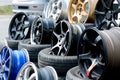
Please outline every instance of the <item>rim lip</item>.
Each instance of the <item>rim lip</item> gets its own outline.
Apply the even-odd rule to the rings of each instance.
[[[98,16],[95,14],[94,13],[94,17],[95,21],[94,19],[95,26],[97,26],[99,28],[98,26],[101,24],[101,21],[97,19],[100,19],[96,17]],[[99,5],[100,2],[101,4],[101,1],[99,0],[98,1],[96,5],[95,10],[97,10]],[[106,12],[105,14],[104,18],[106,16]],[[120,12],[118,13],[116,14],[120,14]],[[97,15],[102,16],[100,14]],[[103,17],[102,21],[104,19]],[[112,1],[114,2],[115,0]],[[118,3],[119,3],[119,2],[118,1]],[[102,6],[103,8],[103,5]],[[118,6],[118,8],[119,8],[119,7]],[[104,12],[105,12],[105,11],[104,10]],[[120,21],[120,20],[119,19],[119,21]],[[99,24],[99,22],[100,22],[100,23]],[[115,26],[115,25],[114,24],[114,26]],[[120,26],[119,25],[119,27],[120,27]]]
[[[50,0],[50,2],[48,3],[48,6],[46,7],[46,10],[45,10],[45,18],[51,18],[51,17],[49,17],[49,11],[51,12],[52,11],[52,9],[50,9],[51,8],[51,6],[54,2],[56,2],[56,0]],[[59,14],[57,19],[54,19],[52,16],[53,19],[55,20],[56,23],[59,20],[60,17],[62,12],[62,8],[63,8],[63,0],[57,0],[57,1],[61,1],[62,2],[61,11],[60,14]],[[49,10],[50,9],[50,10]]]
[[[56,71],[55,70],[52,66],[45,66],[49,68],[51,68],[49,69],[53,71],[55,80],[58,80],[58,76]]]
[[[75,23],[75,21],[72,21],[71,18],[71,8],[73,0],[70,0],[68,8],[68,19],[70,23]],[[91,5],[90,7],[90,1],[88,0],[88,5],[89,7],[88,12],[88,16],[87,14],[86,19],[83,24],[85,24],[87,21],[89,17]],[[78,20],[77,23],[79,23]],[[81,22],[80,21],[80,23],[81,23]]]
[[[68,53],[69,52],[72,41],[72,28],[71,30],[72,26],[68,21],[64,20],[63,20],[59,22],[56,26],[54,30],[56,29],[58,24],[62,24],[60,23],[63,22],[66,24],[67,24],[67,25],[69,32],[69,39],[68,43],[70,43],[68,45],[70,46],[66,49],[68,50],[64,53],[66,55],[64,55],[65,57]],[[52,46],[53,48],[53,44],[54,40],[53,42],[54,38],[52,41]],[[59,27],[60,27],[60,26],[59,25]],[[53,30],[53,32],[54,32],[54,31]],[[52,51],[52,48],[51,49]]]
[[[21,74],[24,70],[25,69],[29,66],[30,67],[34,70],[34,72],[36,75],[36,80],[38,80],[38,74],[37,69],[34,63],[30,62],[28,62],[24,64],[19,71],[17,75],[16,80],[19,79],[19,78]]]
[[[21,49],[24,53],[26,58],[26,62],[30,61],[30,59],[28,51],[24,48],[22,49]]]
[[[35,25],[33,24],[37,22],[35,21],[40,21],[41,22],[41,26],[40,26],[42,30],[40,31],[42,31],[41,34],[41,38],[39,43],[43,42],[42,41],[43,35],[43,23],[42,19],[44,19],[39,16],[37,16],[33,22],[32,25],[31,33],[30,36],[31,34],[30,40],[31,44],[38,44],[36,43],[35,43],[33,39],[35,39],[33,37],[34,33],[32,29],[37,27],[32,27]]]
[[[99,78],[101,78],[101,76],[104,76],[103,73],[105,73],[106,70],[107,70],[107,67],[108,67],[108,57],[106,53],[107,53],[107,50],[105,46],[105,42],[103,41],[103,37],[100,35],[100,31],[97,29],[95,28],[86,29],[82,34],[81,36],[83,36],[88,31],[90,30],[96,32],[102,38],[101,40],[102,40],[102,43],[103,43],[102,46],[103,47],[103,55],[104,55],[104,59],[105,59],[105,65],[102,73],[101,73],[101,76]],[[84,66],[82,67],[80,61],[81,59],[79,58],[80,53],[78,49],[78,56],[77,56],[78,57],[78,64],[81,71],[81,68],[84,68]],[[81,39],[80,39],[81,42]],[[86,54],[84,53],[84,54]],[[89,78],[89,77],[87,76]],[[82,38],[82,37],[81,37]],[[80,47],[80,46],[79,46]],[[83,73],[82,73],[83,74]]]
[[[9,54],[10,54],[10,58],[9,67],[8,80],[10,79],[10,76],[12,64],[12,55],[10,51],[9,47],[5,46],[6,47],[3,47],[1,51],[5,49],[7,49]],[[1,53],[0,52],[0,54],[1,54]]]
[[[12,26],[16,18],[21,15],[25,15],[28,20],[29,23],[30,21],[26,13],[22,12],[18,12],[20,13],[15,14],[10,22],[9,29],[8,27],[8,32],[9,38],[14,40],[11,36],[11,32]],[[28,32],[25,37],[22,39],[25,39],[28,34]],[[29,26],[30,28],[30,25]],[[29,30],[28,31],[29,33]]]

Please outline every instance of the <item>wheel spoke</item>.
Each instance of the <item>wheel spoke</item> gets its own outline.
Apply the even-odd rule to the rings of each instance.
[[[76,4],[72,4],[72,7],[75,11],[77,8]]]
[[[93,69],[98,63],[96,59],[94,59],[93,58],[92,63],[88,69],[87,68],[86,74],[89,78],[91,72]]]
[[[108,8],[104,0],[101,0],[101,1],[103,5],[106,9],[109,9],[109,6]]]
[[[81,54],[80,53],[79,58],[85,60],[86,59],[90,59],[91,57],[91,53],[89,52],[90,53]]]
[[[4,73],[3,76],[3,80],[7,80],[8,76]]]
[[[11,30],[12,32],[16,32],[16,26],[14,24],[13,27]]]
[[[105,15],[105,12],[100,12],[102,11],[95,10],[95,14]]]
[[[8,50],[4,50],[2,53],[2,59],[5,60],[7,56],[9,50],[7,49]]]
[[[24,24],[23,29],[29,28],[29,24]]]
[[[17,17],[15,20],[16,26],[17,26],[19,22]]]
[[[82,15],[78,16],[78,22],[79,24],[82,20]]]
[[[20,38],[22,39],[26,36],[25,35],[22,31],[20,34]]]
[[[17,31],[14,37],[13,36],[14,40],[17,40],[19,35],[19,33]]]
[[[103,25],[105,24],[107,20],[104,18],[100,24],[99,26],[98,24],[98,28],[101,29],[102,29]]]
[[[106,25],[107,29],[110,29],[111,27],[111,23],[113,22],[109,21],[106,21],[107,24]]]
[[[10,59],[10,56],[8,56],[8,57],[5,61],[6,64]]]
[[[6,66],[5,67],[5,71],[8,72],[11,70]]]
[[[61,54],[62,47],[60,45],[59,48],[57,55],[60,56]]]
[[[24,80],[28,80],[30,71],[31,69],[31,67],[27,67],[24,71],[24,77],[23,75]]]
[[[21,22],[24,22],[25,18],[25,16],[24,14],[21,18]]]
[[[85,0],[84,2],[84,6],[87,2],[88,4],[88,0]]]
[[[84,11],[81,12],[82,16],[88,16],[88,14]]]
[[[36,78],[36,74],[35,73],[31,74],[31,75],[28,80],[35,80]]]
[[[53,32],[54,36],[58,39],[59,39],[59,35],[55,32]]]

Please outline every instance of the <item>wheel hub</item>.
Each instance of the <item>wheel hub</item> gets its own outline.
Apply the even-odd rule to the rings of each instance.
[[[112,11],[108,11],[108,13],[106,15],[106,19],[108,20],[112,20]]]
[[[22,25],[24,24],[20,23],[18,26],[17,30],[20,31],[22,30]]]
[[[65,41],[65,35],[63,34],[61,34],[59,40],[59,46],[63,45]]]

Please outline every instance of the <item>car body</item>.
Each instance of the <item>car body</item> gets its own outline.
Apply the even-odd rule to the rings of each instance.
[[[31,14],[42,14],[43,11],[45,6],[47,6],[47,3],[50,1],[48,0],[13,0],[12,2],[12,6],[13,10],[12,10],[14,13],[23,12]]]

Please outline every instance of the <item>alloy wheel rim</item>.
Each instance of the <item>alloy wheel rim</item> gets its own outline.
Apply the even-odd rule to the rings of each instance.
[[[69,10],[68,14],[69,20],[71,23],[85,23],[86,22],[88,17],[90,5],[89,7],[89,1],[87,0],[71,0],[69,6]]]
[[[34,64],[30,62],[28,65],[28,63],[24,64],[20,71],[19,72],[16,79],[21,80],[38,80],[38,74],[37,76],[38,72],[37,74],[37,69],[35,65]]]
[[[111,1],[107,0],[109,1],[99,0],[96,6],[95,13],[95,21],[96,25],[98,28],[99,29],[110,29],[112,27],[120,27],[120,14],[119,16],[120,12],[120,1],[118,0],[109,0]]]
[[[35,23],[34,21],[32,26],[31,33],[31,44],[40,44],[42,39],[43,31],[42,23],[40,17],[37,17],[35,21]]]
[[[82,43],[80,49],[81,49],[80,52],[82,54],[79,54],[79,61],[80,71],[82,68],[83,72],[81,74],[89,78],[90,79],[94,79],[98,80],[101,76],[104,71],[106,64],[105,66],[106,62],[104,56],[103,52],[104,53],[102,46],[103,48],[102,40],[99,34],[95,35],[94,37],[90,38],[90,33],[89,31],[86,35],[86,32],[84,32],[81,37],[82,37],[81,39]],[[96,34],[96,33],[97,32],[93,33]]]
[[[27,37],[29,30],[30,26],[30,22],[28,16],[24,13],[19,13],[15,15],[11,21],[9,28],[9,35],[11,39],[17,40],[21,40]]]
[[[55,55],[63,56],[67,55],[68,52],[70,47],[71,42],[71,38],[72,36],[70,26],[66,23],[68,22],[62,21],[60,22],[59,22],[53,32],[53,37],[52,41],[53,39],[52,44],[52,48],[50,54]]]
[[[48,18],[52,17],[53,19],[57,21],[58,20],[60,15],[61,15],[62,4],[62,0],[52,0],[51,2],[50,0],[50,4],[49,2],[46,12],[47,10],[46,17]]]

